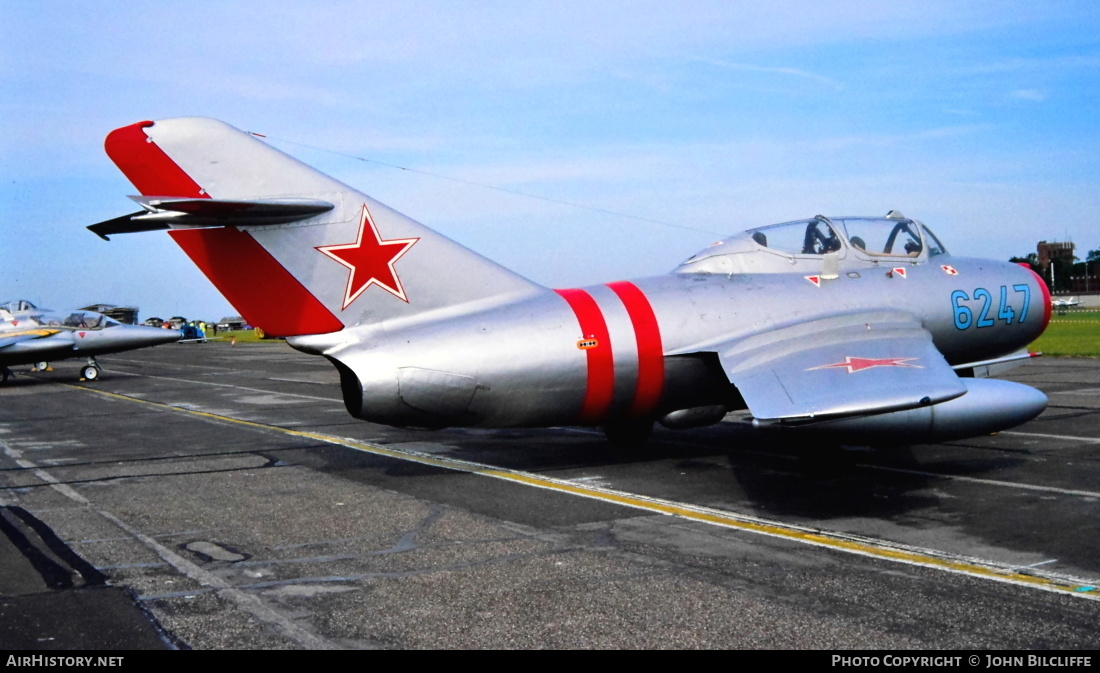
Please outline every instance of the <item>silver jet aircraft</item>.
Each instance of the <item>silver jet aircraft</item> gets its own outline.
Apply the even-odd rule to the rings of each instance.
[[[34,364],[38,370],[46,370],[49,361],[72,358],[85,358],[87,363],[81,370],[81,377],[87,380],[97,380],[101,371],[94,356],[125,351],[178,341],[182,335],[179,331],[132,325],[125,325],[93,311],[81,310],[58,312],[38,308],[28,301],[20,300],[0,304],[0,383],[12,376],[9,367],[24,364]]]
[[[746,410],[761,430],[814,435],[835,443],[880,444],[937,441],[990,433],[1025,422],[1044,410],[1047,398],[1032,387],[986,377],[1029,356],[1025,349],[1049,323],[1051,304],[1045,284],[1027,268],[1004,262],[952,256],[926,225],[893,212],[884,217],[823,217],[755,228],[715,243],[665,275],[582,288],[550,289],[531,282],[357,191],[289,157],[255,137],[214,119],[184,118],[134,124],[109,133],[105,151],[142,195],[131,197],[143,210],[88,227],[100,236],[164,228],[248,321],[302,351],[327,357],[339,370],[346,407],[353,417],[407,428],[597,425],[615,442],[642,442],[656,422],[673,429],[716,424],[730,411]]]

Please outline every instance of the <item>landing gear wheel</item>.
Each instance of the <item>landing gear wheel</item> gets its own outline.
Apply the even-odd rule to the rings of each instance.
[[[619,449],[645,449],[654,427],[652,421],[636,421],[624,421],[611,423],[603,427],[604,434],[611,445]]]
[[[90,365],[83,367],[81,374],[83,378],[88,381],[94,381],[98,379],[100,374],[100,371],[98,367]]]
[[[46,371],[49,367],[49,363],[46,361],[42,361],[34,364],[33,371],[42,372]]]

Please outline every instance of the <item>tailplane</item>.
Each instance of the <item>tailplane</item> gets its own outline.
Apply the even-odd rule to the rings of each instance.
[[[354,325],[447,312],[465,312],[547,290],[276,149],[248,133],[211,118],[180,118],[129,125],[108,134],[105,151],[143,196],[133,198],[143,210],[88,227],[104,238],[111,234],[165,229],[248,322],[277,337],[329,333]]]

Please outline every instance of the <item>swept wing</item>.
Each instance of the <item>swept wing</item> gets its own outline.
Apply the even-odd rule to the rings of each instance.
[[[729,379],[738,389],[756,420],[784,423],[803,423],[905,410],[945,402],[963,395],[967,389],[933,344],[932,336],[912,314],[896,311],[874,311],[838,315],[800,323],[717,346],[716,350]]]

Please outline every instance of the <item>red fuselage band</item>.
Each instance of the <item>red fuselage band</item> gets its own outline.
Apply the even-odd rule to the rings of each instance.
[[[623,281],[607,284],[617,294],[627,310],[634,330],[637,342],[638,362],[638,372],[635,395],[628,413],[633,417],[644,417],[652,413],[659,404],[664,385],[664,354],[658,321],[650,303],[643,292],[633,283]]]
[[[587,387],[579,418],[581,424],[594,424],[606,420],[611,410],[614,394],[615,368],[615,351],[622,355],[623,349],[613,350],[609,331],[602,309],[589,292],[579,289],[556,290],[569,304],[579,323],[587,358]],[[658,320],[648,298],[635,284],[627,282],[615,282],[607,285],[616,295],[626,309],[634,334],[638,357],[633,396],[626,412],[629,418],[649,418],[659,407],[665,380],[664,355]]]
[[[595,340],[596,344],[592,347],[586,349],[587,363],[587,383],[585,395],[578,420],[582,424],[594,424],[605,418],[611,405],[614,389],[614,367],[611,343],[607,325],[599,306],[588,292],[578,289],[555,290],[566,300],[578,319],[584,340]]]

